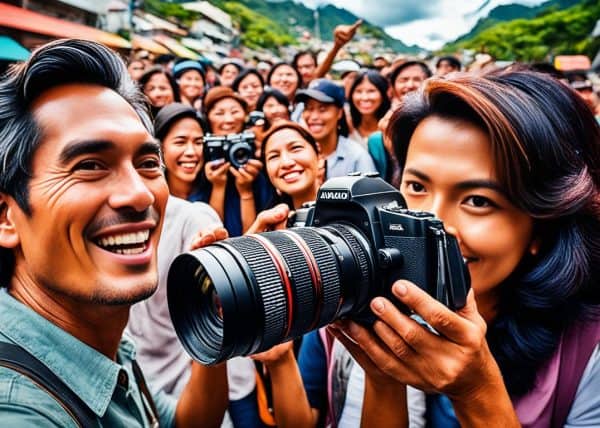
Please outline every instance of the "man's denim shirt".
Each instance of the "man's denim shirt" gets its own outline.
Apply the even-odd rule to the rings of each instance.
[[[132,369],[131,362],[136,354],[133,343],[125,337],[121,341],[117,354],[117,363],[85,344],[47,320],[9,295],[5,289],[0,289],[0,341],[17,344],[28,351],[44,364],[72,389],[97,416],[101,426],[112,427],[145,427],[149,425]],[[34,426],[38,427],[74,427],[76,423],[56,400],[37,386],[28,378],[8,368],[0,367],[0,425],[8,427]],[[162,427],[174,426],[175,403],[167,398],[165,394],[153,394]]]

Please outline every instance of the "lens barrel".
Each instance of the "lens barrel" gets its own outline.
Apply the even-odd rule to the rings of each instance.
[[[368,240],[352,225],[338,223],[319,228],[303,227],[233,238],[178,256],[172,264],[168,276],[168,305],[175,329],[184,347],[193,358],[204,364],[214,364],[236,356],[248,355],[270,349],[271,347],[329,323],[341,316],[364,309],[368,303],[374,268],[374,260]]]

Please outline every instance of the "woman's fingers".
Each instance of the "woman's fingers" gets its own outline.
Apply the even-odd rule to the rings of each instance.
[[[421,317],[434,329],[439,333],[448,339],[456,343],[463,343],[467,337],[466,337],[473,327],[471,320],[467,319],[452,311],[413,283],[401,280],[396,282],[392,287],[392,291],[395,296],[411,310]],[[393,311],[384,311],[381,315],[377,314],[384,321],[389,324],[394,321],[395,315]]]

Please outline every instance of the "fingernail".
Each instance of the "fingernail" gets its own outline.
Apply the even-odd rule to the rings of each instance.
[[[395,283],[394,287],[394,291],[396,295],[400,296],[404,296],[407,294],[408,290],[408,289],[404,281],[399,281]]]
[[[381,314],[385,310],[385,306],[382,298],[375,298],[371,303],[371,308],[373,312],[377,314]]]

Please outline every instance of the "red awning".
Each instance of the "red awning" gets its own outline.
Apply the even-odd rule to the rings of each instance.
[[[94,28],[37,13],[29,10],[17,7],[4,3],[0,3],[0,27],[4,27],[11,28],[37,34],[41,34],[58,38],[76,38],[90,40],[99,42],[111,47],[120,48],[131,48],[130,42],[117,35]]]

